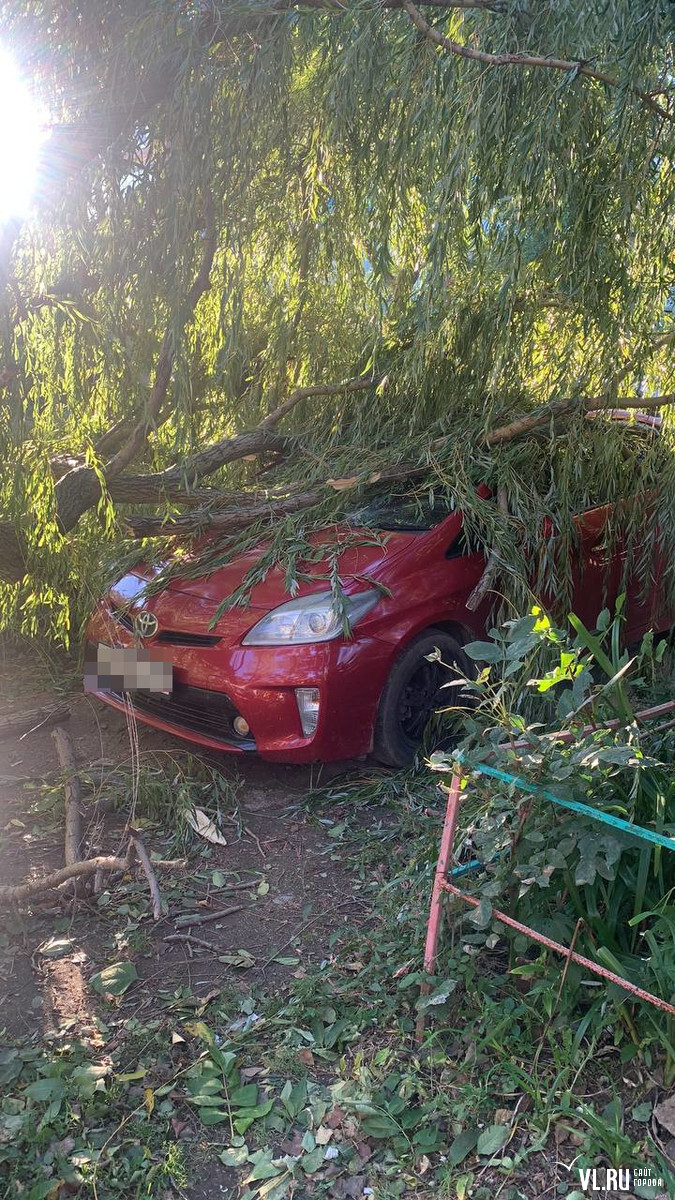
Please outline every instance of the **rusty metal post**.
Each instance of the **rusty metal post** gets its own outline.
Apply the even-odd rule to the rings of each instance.
[[[640,999],[652,1004],[670,1014],[675,1016],[675,1007],[669,1003],[587,958],[578,954],[570,947],[566,947],[518,921],[499,910],[492,909],[493,918],[569,960],[573,961],[610,982],[615,984]],[[444,879],[440,889],[457,897],[470,906],[477,908],[481,902]]]
[[[452,858],[453,847],[461,794],[461,777],[454,773],[448,792],[448,798],[433,886],[426,936],[423,965],[426,972],[433,974],[443,913],[444,886]],[[416,1038],[419,1045],[423,1034],[425,1019],[424,1012],[420,1010],[416,1028]],[[427,982],[421,988],[421,997],[429,994],[430,986]]]

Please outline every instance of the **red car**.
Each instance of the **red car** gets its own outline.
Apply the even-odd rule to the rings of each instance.
[[[299,762],[344,760],[373,753],[378,760],[398,767],[410,761],[439,702],[439,687],[448,676],[441,664],[425,658],[438,646],[444,663],[456,663],[464,672],[471,669],[461,645],[485,635],[492,603],[487,598],[474,613],[466,603],[484,571],[484,554],[467,550],[462,531],[462,515],[440,502],[433,509],[403,496],[387,496],[368,503],[344,525],[313,536],[314,545],[342,543],[339,566],[353,634],[346,638],[327,589],[325,561],[302,566],[309,578],[289,600],[282,569],[276,568],[252,590],[249,608],[232,607],[210,627],[220,602],[240,585],[258,556],[254,551],[202,578],[172,580],[163,591],[145,598],[144,585],[154,572],[142,564],[119,580],[99,604],[88,624],[87,641],[94,646],[143,647],[172,661],[172,690],[164,693],[93,685],[97,698],[121,710],[131,698],[139,720],[206,747],[239,753],[255,752],[272,761]],[[606,506],[583,513],[577,520],[581,552],[574,575],[574,611],[592,628],[603,605],[611,603],[623,585],[621,548],[610,557],[603,544],[611,509]],[[649,629],[664,630],[674,622],[659,601],[663,562],[655,562],[647,594],[636,578],[628,579],[625,642],[633,642]],[[350,535],[355,525],[378,530],[382,536],[357,546]],[[649,437],[659,428],[654,417],[641,424]]]

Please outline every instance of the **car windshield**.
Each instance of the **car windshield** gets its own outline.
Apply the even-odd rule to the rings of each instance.
[[[428,495],[421,497],[408,494],[390,494],[375,497],[347,514],[345,519],[351,524],[387,531],[425,532],[437,525],[455,511],[452,501],[448,498]]]

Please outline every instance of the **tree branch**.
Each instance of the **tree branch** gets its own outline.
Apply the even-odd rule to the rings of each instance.
[[[491,448],[508,442],[559,417],[571,415],[576,412],[587,412],[616,409],[629,409],[640,410],[648,408],[658,408],[675,403],[675,393],[654,397],[630,397],[624,398],[588,397],[576,397],[553,401],[549,404],[496,429],[483,436],[484,443]]]
[[[72,741],[67,731],[60,726],[56,726],[52,731],[52,737],[54,741],[60,766],[64,776],[65,806],[65,821],[64,856],[66,868],[81,860],[80,852],[82,837],[80,806],[81,800],[81,786],[76,764]]]
[[[427,22],[411,0],[402,0],[402,4],[416,28],[422,33],[427,40],[453,54],[489,67],[519,66],[561,71],[578,75],[591,79],[613,88],[618,87],[618,81],[613,77],[590,66],[583,60],[567,60],[544,55],[536,55],[520,53],[496,54],[477,49],[472,46],[457,42],[440,33]],[[629,90],[648,107],[663,119],[671,121],[675,119],[675,114],[654,100],[650,94],[634,86]]]
[[[62,868],[45,876],[31,879],[20,885],[0,885],[0,905],[4,902],[17,903],[45,892],[55,890],[69,880],[105,872],[128,872],[134,865],[136,849],[130,840],[125,858],[117,856],[100,856],[84,860]],[[151,866],[170,870],[183,869],[188,865],[185,859],[179,860],[155,860]]]
[[[239,505],[233,508],[213,511],[199,510],[188,515],[179,515],[166,518],[158,516],[130,516],[124,519],[125,528],[132,536],[140,538],[165,536],[173,534],[189,535],[207,531],[234,533],[265,520],[272,521],[320,503],[325,497],[320,491],[313,491],[285,499],[243,508]]]
[[[264,430],[272,428],[298,404],[303,400],[315,396],[321,396],[355,392],[379,385],[387,377],[383,375],[366,379],[360,378],[336,385],[315,385],[297,389],[291,396],[260,422],[259,429]]]
[[[131,837],[131,843],[149,885],[153,909],[153,916],[155,921],[160,920],[162,915],[161,898],[157,881],[151,862],[144,845],[138,834],[134,832]]]

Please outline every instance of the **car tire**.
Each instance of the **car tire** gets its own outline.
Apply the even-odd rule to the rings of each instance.
[[[473,677],[476,671],[463,652],[461,646],[452,636],[440,629],[429,629],[418,635],[405,647],[393,667],[381,696],[374,730],[373,755],[377,761],[385,765],[400,768],[410,765],[419,749],[427,726],[434,712],[440,707],[449,707],[459,699],[455,690],[440,697],[442,685],[461,675]],[[429,662],[427,658],[436,648],[440,653],[440,662]]]

